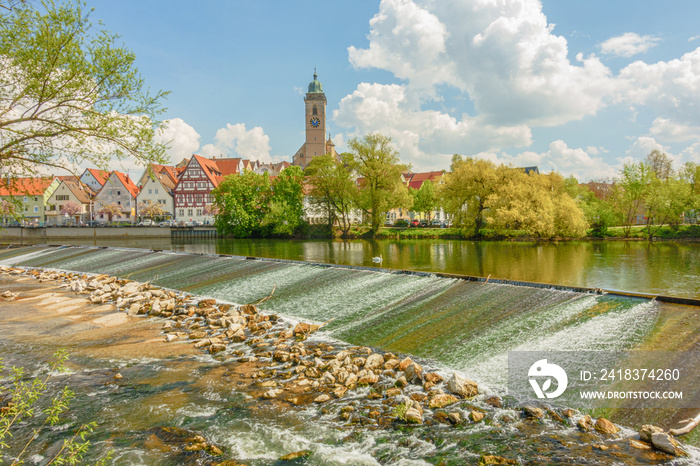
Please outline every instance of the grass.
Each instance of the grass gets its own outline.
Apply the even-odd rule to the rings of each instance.
[[[655,238],[666,239],[675,239],[700,238],[700,225],[681,225],[674,227],[666,225],[660,228],[655,234]],[[629,238],[640,239],[647,239],[646,225],[636,225],[631,227]],[[610,227],[605,235],[606,238],[621,239],[625,238],[624,227]]]

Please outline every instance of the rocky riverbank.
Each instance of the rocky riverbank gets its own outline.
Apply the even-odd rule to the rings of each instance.
[[[584,449],[605,458],[603,464],[614,458],[626,462],[662,463],[685,453],[683,447],[670,435],[652,426],[643,426],[636,436],[603,418],[595,419],[571,409],[556,409],[546,406],[521,406],[508,398],[502,399],[457,373],[427,370],[410,358],[316,338],[316,333],[322,326],[304,322],[293,323],[261,311],[256,304],[233,305],[115,277],[6,267],[0,267],[0,273],[12,276],[29,277],[65,288],[88,299],[96,306],[111,304],[131,318],[150,317],[162,319],[164,340],[173,344],[190,344],[220,360],[235,363],[236,371],[225,380],[229,383],[235,382],[261,402],[287,409],[300,407],[316,409],[320,415],[333,416],[341,428],[359,426],[371,430],[400,430],[435,425],[458,430],[477,425],[493,430],[507,426],[534,432],[545,427],[559,429],[563,435],[568,435],[572,456]],[[480,456],[480,464],[517,464],[516,459],[485,453]],[[204,441],[187,444],[188,451],[201,450],[216,456],[218,448]],[[0,290],[1,299],[12,300],[18,298],[14,293]],[[564,434],[574,428],[577,435]]]

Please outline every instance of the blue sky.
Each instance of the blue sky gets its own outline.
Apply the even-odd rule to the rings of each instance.
[[[173,141],[170,153],[174,163],[194,153],[210,156],[240,156],[268,161],[289,160],[304,141],[303,95],[316,67],[328,100],[328,129],[341,152],[349,139],[377,130],[391,137],[404,160],[416,171],[447,168],[453,152],[520,166],[535,165],[585,180],[613,176],[625,161],[639,160],[656,147],[668,153],[679,164],[700,158],[700,1],[641,2],[637,1],[433,0],[334,1],[182,1],[88,0],[88,5],[95,8],[92,18],[102,20],[105,28],[120,34],[126,46],[136,53],[138,67],[150,88],[172,91],[166,102],[168,126],[162,137]]]

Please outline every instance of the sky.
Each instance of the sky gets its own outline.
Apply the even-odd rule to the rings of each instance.
[[[453,153],[519,166],[537,165],[541,172],[557,171],[565,176],[574,175],[582,181],[614,177],[624,163],[642,160],[654,148],[667,153],[678,167],[688,161],[700,162],[700,4],[697,0],[642,1],[474,0],[234,1],[88,0],[93,20],[101,20],[105,29],[119,33],[125,46],[136,53],[138,68],[150,88],[171,91],[165,103],[167,125],[159,137],[171,145],[168,154],[173,164],[194,153],[206,156],[242,157],[264,161],[289,161],[304,141],[304,94],[316,68],[327,99],[327,128],[339,152],[347,151],[347,141],[375,131],[391,137],[402,161],[417,171],[448,169]],[[115,163],[114,169],[135,167]]]

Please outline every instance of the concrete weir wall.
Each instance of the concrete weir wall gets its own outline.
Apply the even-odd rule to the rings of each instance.
[[[171,228],[154,226],[154,227],[38,227],[9,227],[0,229],[0,239],[31,239],[86,238],[131,238],[146,237],[153,238],[160,237],[165,238],[173,236],[182,237],[218,237],[216,229],[211,227],[177,227]]]

